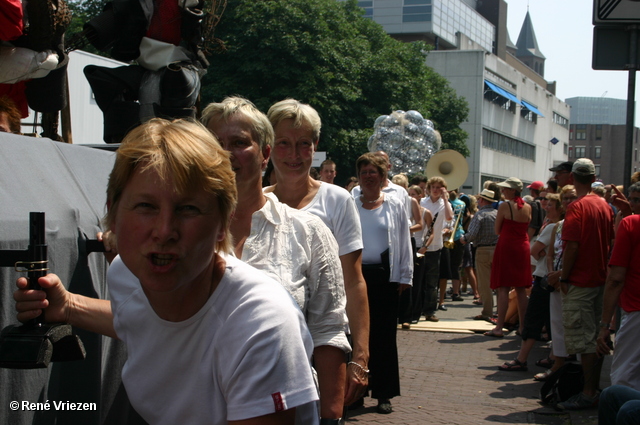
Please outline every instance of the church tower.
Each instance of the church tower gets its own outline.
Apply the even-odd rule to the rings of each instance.
[[[517,48],[515,56],[522,62],[542,77],[544,77],[544,66],[546,58],[539,50],[535,34],[529,12],[527,11],[516,45]]]

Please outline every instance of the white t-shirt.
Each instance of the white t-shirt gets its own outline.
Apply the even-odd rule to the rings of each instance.
[[[354,200],[346,190],[336,185],[321,182],[321,185],[316,195],[309,204],[302,208],[301,210],[309,212],[319,217],[329,228],[335,237],[339,247],[339,255],[341,256],[363,248],[361,227],[357,210]]]
[[[315,347],[327,345],[336,347],[346,352],[351,352],[344,330],[347,324],[346,301],[341,263],[338,254],[338,246],[333,235],[320,218],[310,213],[293,209],[278,201],[275,195],[268,192],[266,204],[252,215],[250,236],[245,241],[242,253],[242,260],[280,282],[294,298],[305,316]]]
[[[420,205],[430,211],[433,217],[435,217],[437,213],[438,215],[433,226],[433,231],[434,237],[432,242],[426,250],[430,252],[439,250],[443,248],[443,238],[442,236],[445,223],[445,202],[449,202],[440,197],[437,202],[432,201],[430,196],[427,196],[421,199]]]
[[[280,284],[235,258],[226,256],[226,270],[218,286],[202,308],[193,317],[181,322],[171,322],[160,319],[151,307],[136,277],[131,273],[118,256],[109,267],[107,276],[116,333],[127,346],[128,357],[122,371],[122,379],[133,407],[149,424],[205,424],[224,425],[229,421],[252,418],[296,407],[297,415],[304,417],[297,423],[318,423],[317,393],[309,360],[314,346],[299,308]]]
[[[412,284],[413,270],[413,255],[410,238],[409,222],[402,204],[398,199],[392,196],[385,195],[383,205],[377,209],[384,216],[384,220],[375,219],[378,226],[383,221],[386,226],[388,246],[389,250],[390,276],[389,281],[401,284]],[[362,202],[359,198],[356,202],[359,213],[368,215],[369,210],[364,209]],[[380,263],[379,259],[373,264]],[[381,252],[376,254],[378,258]],[[363,253],[363,264],[365,262]]]
[[[551,223],[546,225],[542,231],[538,236],[536,242],[541,242],[545,247],[545,251],[548,251],[551,243],[552,243],[551,238],[555,223]],[[532,275],[536,276],[543,277],[547,275],[548,272],[547,267],[547,263],[546,254],[536,261],[536,268]]]

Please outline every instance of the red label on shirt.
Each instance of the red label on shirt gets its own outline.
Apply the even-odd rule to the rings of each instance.
[[[285,409],[283,400],[281,395],[280,392],[276,392],[278,393],[273,393],[272,396],[274,403],[275,411],[277,412],[284,411]]]

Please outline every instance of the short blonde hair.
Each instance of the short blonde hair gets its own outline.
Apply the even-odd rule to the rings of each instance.
[[[401,186],[407,190],[408,190],[408,184],[409,182],[407,176],[403,174],[398,174],[394,176],[393,176],[391,180],[394,184]]]
[[[288,119],[293,119],[295,128],[301,127],[304,123],[309,124],[312,128],[312,138],[315,143],[320,139],[321,121],[319,114],[314,108],[297,100],[289,98],[276,103],[269,108],[267,115],[274,130],[281,121]]]
[[[217,200],[220,214],[221,225],[225,235],[222,241],[216,242],[216,252],[231,253],[233,245],[230,230],[230,222],[237,203],[237,194],[235,180],[235,174],[232,170],[228,153],[224,151],[213,135],[200,123],[184,120],[171,121],[155,118],[133,129],[126,135],[117,151],[114,166],[109,178],[107,193],[108,212],[104,219],[105,226],[110,229],[115,223],[117,207],[125,188],[135,171],[140,167],[141,173],[151,169],[157,172],[161,179],[166,179],[169,175],[174,179],[177,193],[185,193],[194,188],[202,188]]]
[[[273,129],[269,120],[265,114],[258,110],[256,106],[250,101],[244,98],[237,96],[226,97],[221,103],[211,103],[205,107],[202,114],[201,121],[207,128],[212,120],[222,120],[226,122],[235,114],[241,114],[249,120],[251,125],[252,136],[258,143],[261,150],[268,146],[273,146],[274,138],[274,134]]]

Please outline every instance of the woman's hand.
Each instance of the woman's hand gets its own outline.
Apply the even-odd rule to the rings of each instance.
[[[553,286],[556,290],[560,290],[560,283],[559,278],[560,280],[561,271],[553,271],[548,274],[547,277],[549,285]]]
[[[56,322],[69,323],[70,306],[72,301],[72,294],[67,291],[57,275],[53,274],[49,274],[38,279],[38,283],[43,290],[28,289],[28,280],[23,277],[17,279],[16,286],[19,288],[14,292],[13,297],[16,302],[15,306],[17,313],[17,319],[23,323],[33,319],[39,316],[45,311],[45,318],[47,322]]]
[[[633,213],[631,206],[628,200],[623,193],[619,191],[615,185],[611,185],[611,190],[616,193],[611,195],[610,202],[621,211],[622,215],[625,217]]]
[[[117,239],[115,234],[109,230],[105,232],[97,232],[97,239],[103,242],[105,249],[104,255],[107,260],[110,264],[117,255],[118,254],[117,247]]]

